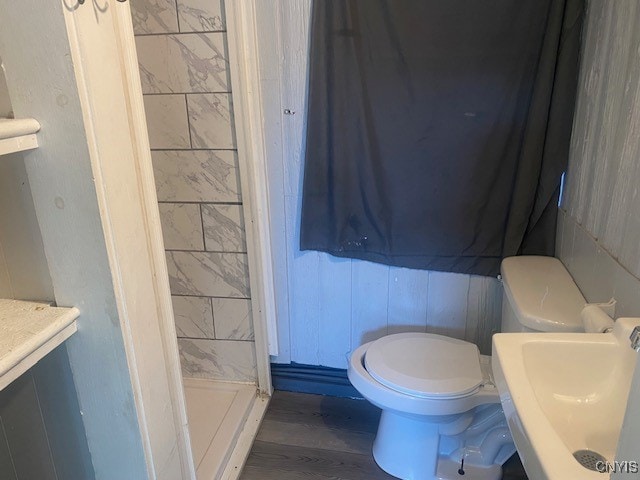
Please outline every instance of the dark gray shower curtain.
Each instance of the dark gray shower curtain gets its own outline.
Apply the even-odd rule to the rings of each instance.
[[[518,254],[553,254],[560,178],[567,162],[578,71],[578,59],[584,0],[315,0],[313,8],[307,133],[300,248],[406,267],[496,276],[502,258]]]

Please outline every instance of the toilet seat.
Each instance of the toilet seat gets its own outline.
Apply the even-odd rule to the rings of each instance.
[[[478,346],[468,342],[440,335],[414,332],[390,335],[374,341],[367,350],[364,360],[365,368],[375,380],[394,391],[421,398],[443,399],[464,397],[475,392],[483,382]]]

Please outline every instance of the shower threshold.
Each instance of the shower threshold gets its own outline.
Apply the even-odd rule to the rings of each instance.
[[[258,398],[255,385],[190,378],[184,378],[184,383],[192,453],[196,470],[197,480],[231,480],[238,477],[243,466],[269,400]]]

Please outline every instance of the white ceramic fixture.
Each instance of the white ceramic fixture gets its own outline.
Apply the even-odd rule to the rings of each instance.
[[[529,477],[538,480],[601,479],[605,476],[597,471],[607,468],[606,462],[614,464],[616,448],[625,412],[632,377],[638,353],[631,348],[629,337],[635,326],[640,325],[639,318],[622,318],[616,321],[612,333],[576,334],[563,333],[547,334],[499,334],[494,336],[492,364],[504,411],[517,448]],[[591,462],[591,470],[582,465],[574,456],[575,451],[585,464]]]
[[[381,468],[392,475],[405,480],[450,480],[464,477],[476,480],[499,480],[502,476],[502,464],[516,451],[492,376],[490,356],[482,356],[474,344],[440,335],[421,333],[403,333],[387,336],[361,346],[352,353],[348,369],[349,380],[367,400],[383,410],[373,449],[374,458]],[[502,331],[517,332],[543,331],[547,332],[578,331],[582,328],[580,314],[586,302],[563,265],[555,257],[523,257],[506,258],[501,267],[504,287],[502,319]]]
[[[373,448],[373,455],[379,466],[392,475],[402,479],[451,479],[460,477],[460,468],[466,477],[478,480],[497,480],[501,478],[501,466],[515,451],[500,405],[498,393],[494,385],[490,368],[490,357],[480,355],[476,345],[448,337],[423,333],[406,333],[391,335],[361,346],[352,353],[348,374],[353,385],[368,400],[383,410]]]

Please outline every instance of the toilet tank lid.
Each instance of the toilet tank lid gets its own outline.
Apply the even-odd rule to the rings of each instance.
[[[536,331],[549,332],[575,332],[583,330],[580,314],[586,302],[570,274],[557,258],[540,256],[518,256],[504,259],[501,266],[501,273],[507,298],[519,320],[523,325]]]

